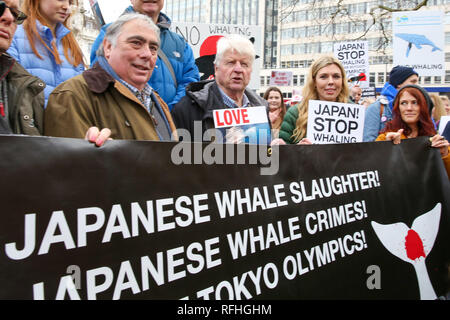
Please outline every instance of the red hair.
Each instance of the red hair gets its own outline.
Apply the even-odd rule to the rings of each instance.
[[[44,45],[53,55],[57,64],[62,64],[55,42],[52,41],[51,48],[43,41],[37,29],[36,20],[39,20],[42,25],[49,27],[49,24],[40,11],[39,0],[25,0],[22,7],[22,10],[28,17],[23,24],[24,29],[34,54],[41,59],[43,59],[38,52],[36,48],[35,41],[36,39]],[[72,32],[70,32],[61,39],[65,57],[69,63],[76,67],[81,63],[83,63],[83,54]],[[68,18],[62,23],[67,29],[70,29],[69,24],[70,14]],[[74,0],[77,5],[79,0]]]
[[[432,136],[436,134],[435,128],[430,116],[429,111],[429,106],[426,98],[419,88],[411,87],[406,87],[406,88],[399,90],[393,104],[393,119],[387,123],[385,129],[381,132],[388,132],[397,131],[400,129],[404,129],[404,135],[406,136],[410,134],[411,130],[407,124],[402,120],[399,108],[400,102],[400,97],[404,92],[408,92],[410,94],[416,99],[419,106],[420,107],[418,123],[417,122],[418,130],[418,136]],[[431,98],[427,100],[431,102]]]

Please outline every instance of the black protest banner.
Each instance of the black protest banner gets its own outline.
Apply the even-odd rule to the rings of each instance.
[[[173,164],[180,144],[139,141],[110,141],[99,149],[84,140],[40,137],[0,136],[1,160],[0,165],[2,213],[0,217],[0,299],[372,299],[433,299],[447,293],[449,251],[449,182],[438,151],[430,148],[427,138],[412,139],[395,146],[388,142],[301,146],[284,146],[271,157],[280,156],[279,171],[274,175],[261,175],[262,164],[190,164]],[[198,163],[205,159],[208,145],[184,143],[184,147]],[[250,156],[251,149],[247,146],[245,155]]]

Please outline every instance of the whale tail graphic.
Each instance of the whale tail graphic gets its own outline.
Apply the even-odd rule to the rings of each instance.
[[[371,225],[380,241],[389,252],[400,259],[413,265],[418,279],[420,294],[420,299],[425,300],[438,299],[431,284],[425,262],[426,258],[432,249],[438,232],[441,213],[441,205],[439,202],[432,210],[418,217],[414,220],[411,228],[408,228],[407,225],[401,222],[392,224],[385,225],[372,221]]]

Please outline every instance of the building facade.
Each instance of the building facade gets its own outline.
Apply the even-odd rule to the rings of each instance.
[[[263,26],[264,57],[260,61],[261,65],[259,94],[263,93],[269,85],[271,71],[276,70],[293,72],[292,87],[281,87],[285,97],[290,98],[294,89],[298,90],[304,86],[309,68],[315,58],[320,55],[333,54],[333,44],[340,41],[367,40],[369,44],[370,84],[379,91],[388,79],[388,75],[393,66],[392,42],[386,43],[381,35],[383,31],[389,33],[392,29],[391,15],[386,15],[380,23],[365,33],[372,22],[370,12],[375,6],[382,5],[397,7],[401,1],[361,0],[329,1],[307,0],[269,0],[265,1],[253,0],[172,0],[167,2],[164,10],[174,21],[187,22],[245,24]],[[450,0],[429,0],[426,8],[420,10],[440,10],[446,13],[445,37],[446,41],[446,77],[420,77],[420,84],[429,90],[443,93],[450,92]],[[331,17],[339,4],[341,14]],[[410,1],[405,5],[415,6],[420,1]],[[402,8],[406,8],[403,2]]]
[[[90,8],[86,8],[83,1],[79,1],[78,5],[74,14],[71,19],[71,25],[72,31],[83,53],[85,62],[88,65],[90,65],[90,53],[92,45],[99,33],[100,27],[97,22]]]
[[[381,24],[376,24],[366,33],[372,23],[371,9],[379,5],[383,5],[395,8],[401,1],[370,1],[366,0],[330,1],[299,0],[293,7],[292,0],[280,0],[278,11],[279,31],[278,45],[280,53],[277,57],[277,68],[262,68],[260,76],[260,92],[263,92],[269,86],[270,74],[272,70],[278,70],[293,71],[292,87],[285,87],[281,88],[286,98],[290,98],[293,90],[304,86],[308,69],[314,58],[320,55],[333,54],[333,46],[334,42],[357,40],[367,40],[369,44],[369,76],[370,86],[376,87],[378,93],[388,79],[389,73],[393,66],[392,40],[386,42],[381,34],[392,35],[392,19],[390,13],[381,19]],[[438,10],[446,13],[445,37],[445,44],[446,60],[445,65],[446,77],[420,77],[420,84],[432,92],[450,93],[450,0],[431,0],[426,7],[420,10]],[[401,4],[403,8],[413,8],[419,1],[411,1],[406,4]],[[341,6],[338,15],[332,16],[336,11],[337,5]]]

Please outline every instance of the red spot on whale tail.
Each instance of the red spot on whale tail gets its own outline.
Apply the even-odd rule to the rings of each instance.
[[[410,229],[408,232],[407,236],[405,238],[405,247],[408,259],[415,260],[421,257],[426,257],[425,254],[422,240],[421,239],[418,234],[414,230]]]

